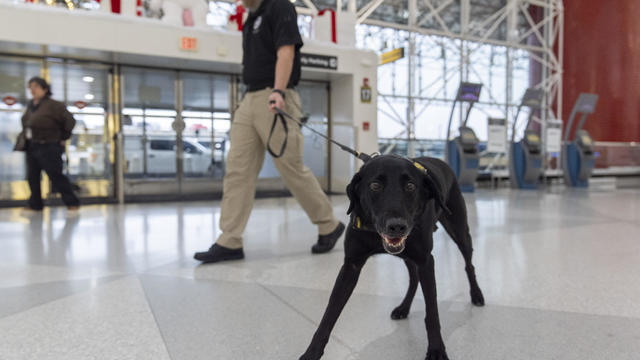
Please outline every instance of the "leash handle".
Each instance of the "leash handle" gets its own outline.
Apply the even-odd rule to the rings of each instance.
[[[277,113],[274,117],[272,124],[267,142],[267,150],[273,158],[278,158],[282,157],[286,149],[288,137],[288,127],[286,122],[284,118],[281,114]],[[281,146],[279,153],[277,154],[272,150],[271,145],[271,141],[277,122],[278,118],[280,118],[283,125],[285,136],[284,140]]]

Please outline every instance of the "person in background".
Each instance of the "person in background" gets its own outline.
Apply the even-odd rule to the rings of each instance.
[[[296,90],[301,74],[300,49],[303,44],[297,24],[297,15],[294,5],[288,0],[242,0],[250,12],[243,29],[243,80],[248,90],[235,114],[230,133],[230,148],[227,163],[227,172],[223,181],[223,197],[221,207],[220,226],[222,233],[208,251],[195,253],[194,258],[205,263],[244,259],[242,236],[253,206],[257,178],[262,167],[276,106],[298,118],[302,115],[300,97]],[[274,129],[272,144],[278,149],[286,138],[287,145],[281,157],[274,157],[274,163],[286,185],[305,211],[311,222],[318,226],[318,238],[311,250],[314,254],[326,253],[332,249],[345,229],[345,225],[335,218],[331,204],[311,170],[303,164],[303,137],[300,126],[286,118],[289,131],[287,135],[281,125]]]
[[[65,142],[70,138],[76,122],[63,103],[51,99],[50,85],[43,79],[39,77],[34,77],[29,80],[28,85],[32,97],[22,118],[23,131],[27,141],[26,155],[28,184],[30,188],[31,194],[26,210],[41,211],[44,205],[41,194],[41,171],[45,171],[56,189],[60,192],[62,199],[68,210],[75,211],[79,210],[79,200],[73,192],[72,186],[69,180],[63,173],[63,166],[62,155],[65,150]]]

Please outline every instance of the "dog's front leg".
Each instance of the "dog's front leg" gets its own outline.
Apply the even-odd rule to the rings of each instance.
[[[321,358],[324,352],[324,349],[329,339],[332,330],[338,318],[354,289],[357,283],[361,269],[365,262],[358,264],[345,262],[341,269],[336,281],[330,297],[329,302],[319,326],[313,337],[311,342],[305,353],[300,358],[300,360],[316,360]]]
[[[426,316],[425,321],[428,338],[428,348],[426,360],[448,360],[444,343],[442,339],[441,334],[437,300],[437,296],[434,266],[434,257],[430,254],[425,262],[419,265],[418,269],[420,281],[425,301],[426,309]]]

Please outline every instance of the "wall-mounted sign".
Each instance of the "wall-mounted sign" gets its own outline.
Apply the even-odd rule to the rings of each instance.
[[[370,122],[363,122],[362,127],[363,127],[363,131],[369,131],[370,129]]]
[[[6,96],[2,98],[3,103],[4,103],[9,106],[11,106],[17,103],[17,99],[15,97],[11,96]]]
[[[544,96],[544,92],[542,89],[538,89],[528,88],[525,93],[521,102],[523,105],[531,108],[538,109],[542,106],[542,101]]]
[[[494,118],[488,118],[488,132],[487,151],[494,153],[504,153],[508,150],[506,148],[507,140],[507,132],[506,119]]]
[[[87,106],[87,103],[83,101],[76,101],[74,104],[77,108],[81,110]]]
[[[479,101],[480,93],[482,88],[482,84],[477,83],[461,82],[459,88],[457,98],[458,101],[467,102],[475,102]]]
[[[198,50],[197,44],[198,46],[197,38],[191,37],[182,37],[180,41],[180,49],[184,51],[192,51],[194,52]]]
[[[372,89],[369,85],[369,81],[368,77],[363,79],[363,84],[361,87],[360,94],[360,98],[362,103],[371,103],[372,97]]]
[[[311,54],[301,53],[301,66],[308,67],[328,69],[333,70],[337,70],[338,64],[338,60],[336,56],[330,56],[315,54]]]
[[[399,59],[404,58],[405,54],[404,48],[398,48],[382,54],[381,53],[380,64],[382,65],[399,60]]]

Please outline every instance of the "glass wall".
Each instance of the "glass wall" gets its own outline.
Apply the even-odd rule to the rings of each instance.
[[[415,137],[419,143],[423,140],[445,140],[450,111],[460,81],[478,82],[484,84],[480,100],[474,107],[470,114],[468,125],[472,127],[481,140],[487,140],[487,117],[511,118],[520,98],[529,84],[529,56],[526,51],[509,49],[505,47],[459,40],[437,36],[415,34],[416,42],[415,73],[411,74],[415,85],[412,95],[415,105]],[[403,59],[378,67],[378,134],[382,142],[391,139],[406,141],[407,135],[407,119],[409,100],[409,67],[408,62],[409,32],[405,31],[368,25],[358,25],[356,33],[357,43],[359,47],[373,50],[380,53],[397,48],[404,48],[406,55]],[[510,82],[507,74],[507,59],[514,59]],[[454,134],[458,126],[459,112],[456,111],[452,128]]]
[[[233,112],[232,105],[241,101],[242,86],[236,86],[239,77],[232,75],[157,69],[129,66],[117,69],[107,65],[82,63],[61,59],[32,60],[0,57],[0,133],[0,201],[26,199],[29,194],[26,178],[24,153],[12,151],[15,140],[21,129],[21,118],[30,97],[26,83],[29,78],[43,74],[49,77],[54,99],[64,102],[77,121],[63,158],[65,172],[71,179],[81,197],[114,197],[116,151],[112,147],[117,128],[110,129],[109,110],[113,103],[110,73],[115,73],[122,85],[122,112],[121,120],[123,139],[125,195],[130,196],[176,193],[203,193],[220,191],[227,155],[230,147],[229,138]],[[327,135],[329,122],[328,85],[323,82],[303,82],[297,87],[301,98],[301,109],[309,118],[308,126]],[[304,137],[304,161],[325,188],[328,183],[328,149],[326,140],[306,129],[302,130]],[[258,183],[258,189],[275,190],[284,186],[268,153],[259,176],[263,181]],[[47,179],[43,176],[43,194],[47,199],[58,195],[50,194]],[[183,121],[184,129],[178,127]]]

